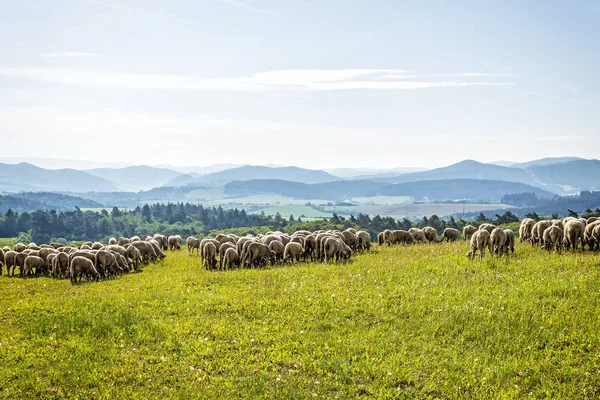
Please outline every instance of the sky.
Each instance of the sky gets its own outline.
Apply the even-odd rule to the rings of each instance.
[[[4,156],[88,160],[95,163],[196,165],[201,166],[219,163],[294,165],[313,169],[343,167],[393,168],[398,167],[441,167],[464,159],[524,161],[545,157],[572,156],[600,159],[600,1],[439,1],[315,0],[0,0],[0,135]]]

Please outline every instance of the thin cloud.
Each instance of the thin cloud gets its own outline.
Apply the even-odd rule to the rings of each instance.
[[[242,2],[235,0],[213,0],[217,2],[230,5],[248,10],[261,13],[268,14],[276,15],[280,15],[279,13],[270,10],[258,8]]]
[[[409,71],[403,70],[381,69],[296,70],[280,70],[264,72],[248,76],[208,78],[180,75],[128,73],[81,69],[27,68],[0,68],[0,75],[10,76],[50,83],[85,86],[96,86],[108,88],[176,90],[262,91],[282,90],[287,93],[296,93],[300,91],[316,92],[367,89],[375,90],[394,89],[415,89],[480,86],[506,86],[515,85],[511,82],[493,81],[474,81],[460,78],[430,80],[416,79],[388,79],[391,75],[401,77]]]
[[[72,57],[97,57],[100,55],[96,53],[86,52],[51,52],[49,53],[42,53],[41,56],[47,58]]]
[[[171,20],[192,24],[197,24],[196,22],[183,18],[173,15],[159,12],[155,12],[151,11],[124,6],[117,4],[107,3],[102,1],[94,0],[80,0],[84,2],[93,4],[112,8],[140,14],[152,15]]]

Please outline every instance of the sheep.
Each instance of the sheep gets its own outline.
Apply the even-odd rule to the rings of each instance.
[[[67,253],[63,252],[59,252],[56,256],[52,261],[52,275],[55,277],[64,277],[68,274],[69,270],[69,257]]]
[[[13,250],[17,252],[18,253],[23,252],[28,247],[25,244],[21,243],[17,243],[16,245],[15,243]]]
[[[583,243],[583,236],[585,227],[581,221],[575,219],[569,221],[565,224],[564,235],[564,240],[566,249],[568,250],[572,247],[575,251],[580,241]]]
[[[149,243],[144,241],[132,241],[130,247],[136,247],[139,251],[141,255],[142,262],[146,264],[146,263],[151,262],[155,262],[157,258],[157,255],[155,251],[153,246]]]
[[[275,240],[268,245],[268,246],[270,250],[274,252],[276,261],[280,261],[284,260],[284,252],[287,245],[284,246],[282,242]],[[299,243],[293,242],[294,243],[298,244]]]
[[[521,221],[521,222],[519,230],[519,243],[523,243],[524,241],[526,242],[531,240],[532,231],[535,224],[534,220],[530,218],[526,218]]]
[[[146,240],[146,242],[150,244],[152,246],[155,253],[157,257],[157,259],[162,259],[166,258],[166,256],[162,251],[160,248],[159,244],[153,239]]]
[[[305,247],[305,252],[304,256],[306,260],[308,258],[312,261],[314,261],[316,253],[316,237],[312,234],[310,234],[305,237],[304,249]]]
[[[369,251],[371,246],[371,237],[369,233],[361,230],[362,231],[357,231],[356,234],[357,242],[356,249],[360,251]]]
[[[215,236],[215,240],[216,240],[222,244],[226,242],[230,242],[234,244],[236,244],[236,242],[235,238],[230,235],[223,234],[219,234]]]
[[[215,245],[211,242],[207,242],[202,249],[202,257],[204,261],[207,270],[215,269],[216,265],[216,258],[217,250]]]
[[[490,253],[492,251],[491,246],[491,236],[489,232],[485,230],[479,230],[472,235],[470,241],[470,249],[466,255],[471,261],[475,256],[478,250],[479,252],[479,259],[480,261],[484,258],[485,254],[485,249],[486,247],[490,249]]]
[[[592,235],[593,231],[596,226],[600,225],[600,220],[597,220],[590,222],[585,226],[584,233],[584,245],[588,245],[590,249],[590,250],[594,250],[596,245],[596,242]]]
[[[491,235],[492,231],[497,227],[494,224],[484,223],[479,226],[478,230],[487,230]]]
[[[159,246],[162,251],[168,250],[168,239],[166,236],[156,233],[158,234],[153,235],[154,240],[155,240],[158,242]]]
[[[504,234],[505,232],[506,238],[504,248],[505,253],[508,255],[509,251],[513,256],[515,252],[514,248],[515,242],[515,236],[514,232],[510,229],[504,229]]]
[[[113,253],[107,250],[99,250],[95,257],[95,266],[98,272],[102,277],[106,277],[112,275],[116,275],[121,268],[118,265],[117,260]]]
[[[553,247],[559,254],[562,250],[562,246],[563,230],[557,225],[552,225],[544,230],[542,237],[543,237],[544,248],[547,250],[551,250]]]
[[[194,250],[196,250],[196,251],[199,256],[200,246],[200,239],[197,238],[193,236],[189,236],[186,240],[187,247],[188,251],[188,255],[193,255]]]
[[[119,246],[123,246],[127,245],[131,243],[131,240],[128,238],[124,237],[120,237],[117,242],[117,243]]]
[[[499,256],[503,253],[506,240],[506,235],[504,231],[500,228],[493,228],[491,235],[491,249],[492,253]]]
[[[356,250],[357,239],[356,235],[356,231],[352,228],[349,228],[345,230],[341,233],[344,235],[346,244],[353,250]]]
[[[300,261],[300,257],[304,254],[304,250],[301,244],[293,242],[289,242],[291,243],[286,244],[284,250],[283,260],[284,262],[289,259],[293,265],[295,259],[298,263]]]
[[[378,232],[377,241],[379,246],[381,246],[385,243],[385,239],[384,232],[380,232],[379,234]]]
[[[401,230],[395,230],[391,231],[391,238],[390,243],[393,244],[401,243],[406,244],[414,244],[415,242],[415,238],[409,231]]]
[[[227,270],[228,269],[230,269],[235,266],[235,267],[239,268],[240,264],[240,260],[239,255],[236,249],[234,248],[227,248],[224,255],[223,264],[223,268]]]
[[[101,243],[99,242],[94,242],[91,247],[92,250],[99,250],[103,248],[105,246]]]
[[[434,228],[429,226],[425,226],[422,230],[425,235],[426,239],[427,237],[428,242],[432,242],[435,243],[439,242],[437,230]]]
[[[132,245],[131,245],[126,249],[124,254],[118,253],[124,256],[128,262],[131,270],[132,268],[135,272],[139,267],[140,262],[142,259],[142,254],[140,250],[136,246]]]
[[[226,242],[222,244],[221,245],[218,252],[219,256],[219,268],[222,269],[223,267],[223,261],[224,255],[227,249],[232,248],[236,249],[236,245],[230,242]]]
[[[324,248],[325,262],[329,263],[335,256],[335,261],[338,262],[342,259],[348,259],[350,256],[352,251],[343,241],[338,238],[334,237],[327,237],[324,242]]]
[[[407,231],[414,237],[415,241],[426,243],[428,243],[428,239],[427,239],[425,234],[422,229],[416,228],[411,228]]]
[[[5,264],[4,251],[0,249],[0,275],[2,275],[2,272],[4,264]]]
[[[452,228],[445,228],[442,235],[442,242],[445,238],[448,242],[453,242],[457,240],[460,234],[459,230]]]
[[[463,238],[465,241],[469,238],[468,237],[473,235],[478,229],[478,228],[472,225],[465,225],[463,229]]]
[[[600,217],[591,217],[587,219],[587,224],[594,223],[592,222],[600,221]]]
[[[532,232],[531,239],[530,239],[532,246],[542,242],[542,238],[543,232],[550,226],[552,226],[552,222],[547,220],[543,220],[535,223],[533,227]]]
[[[16,266],[16,257],[18,253],[15,251],[9,250],[4,253],[4,257],[5,263],[7,270],[7,275],[12,276],[14,273],[14,269]]]
[[[28,274],[32,273],[34,267],[35,269],[35,274],[39,274],[47,269],[45,261],[41,257],[37,256],[27,256],[24,262],[24,266],[21,271],[21,275],[26,278]]]
[[[168,239],[168,244],[169,250],[173,251],[176,250],[180,250],[181,248],[180,243],[177,236],[169,236]]]
[[[267,261],[274,262],[275,254],[270,250],[268,246],[263,243],[257,242],[250,243],[242,260],[242,264],[246,264],[250,266],[250,267],[264,265]]]
[[[117,241],[116,238],[112,237],[108,240],[108,245],[117,245]]]
[[[100,279],[100,275],[95,268],[93,262],[87,258],[80,256],[76,256],[71,260],[70,265],[70,279],[72,283],[78,282],[77,281],[78,276],[81,282],[81,277],[86,274],[86,281],[91,277],[97,281]]]

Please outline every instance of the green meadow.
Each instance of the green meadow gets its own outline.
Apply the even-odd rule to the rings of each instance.
[[[466,241],[450,244],[404,246],[377,248],[371,253],[355,256],[349,264],[306,264],[217,272],[203,270],[197,256],[191,258],[185,251],[167,252],[167,258],[138,272],[105,281],[73,285],[68,281],[42,277],[25,279],[0,276],[0,397],[9,399],[100,398],[358,398],[596,398],[600,396],[600,257],[595,253],[565,252],[561,255],[518,244],[515,257],[468,262]]]

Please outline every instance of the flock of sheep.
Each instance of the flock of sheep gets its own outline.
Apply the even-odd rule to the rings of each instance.
[[[16,268],[24,278],[32,274],[52,275],[57,278],[67,278],[74,282],[85,277],[87,281],[112,277],[137,270],[139,266],[165,258],[164,250],[181,250],[182,238],[178,235],[167,237],[159,233],[142,240],[136,236],[129,238],[110,239],[107,245],[97,242],[87,242],[78,247],[68,246],[55,243],[41,245],[17,243],[12,250],[7,246],[0,250],[0,276],[5,265],[8,275],[14,275]],[[187,248],[190,255],[198,254],[207,270],[253,267],[303,261],[335,262],[346,261],[355,253],[371,250],[371,239],[369,233],[351,228],[342,231],[336,230],[311,232],[303,230],[297,231],[290,235],[277,231],[263,235],[238,237],[232,234],[222,234],[201,239],[191,236],[187,238]],[[567,217],[562,219],[536,221],[528,218],[522,220],[519,231],[519,240],[547,250],[578,249],[600,249],[600,217],[584,218]],[[462,233],[464,240],[470,239],[470,248],[466,255],[471,260],[478,254],[480,261],[485,255],[486,249],[496,256],[514,254],[515,235],[512,230],[499,228],[492,224],[483,224],[478,227],[470,225],[465,226]],[[461,234],[457,229],[446,228],[440,238],[435,228],[425,227],[407,230],[386,230],[378,234],[378,245],[388,245],[456,241]]]
[[[118,240],[111,238],[107,245],[97,242],[87,242],[78,247],[66,246],[56,243],[38,245],[34,243],[25,244],[17,243],[12,250],[7,246],[0,250],[0,276],[5,264],[8,275],[12,276],[18,267],[21,276],[26,277],[33,274],[38,275],[51,275],[56,278],[69,278],[73,283],[85,277],[87,281],[113,277],[138,269],[140,265],[156,261],[165,257],[163,250],[167,249],[171,243],[180,247],[181,238],[177,236],[167,238],[163,235],[157,234],[142,240],[136,236],[129,238],[122,237]]]
[[[584,250],[586,245],[591,251],[600,248],[600,217],[581,218],[567,217],[561,220],[560,219],[535,221],[529,218],[522,220],[519,232],[521,242],[528,242],[533,246],[539,245],[543,249],[550,250],[554,249],[558,252],[562,251],[563,247],[567,249],[579,249]]]
[[[290,235],[277,231],[267,233],[263,235],[239,237],[235,235],[219,234],[214,237],[207,237],[199,239],[192,236],[187,238],[188,254],[196,253],[200,256],[203,264],[208,270],[263,266],[267,264],[273,265],[280,263],[306,261],[336,262],[348,260],[354,253],[369,250],[371,246],[371,240],[368,232],[350,228],[345,230],[317,231],[312,232],[303,230],[297,231]]]

